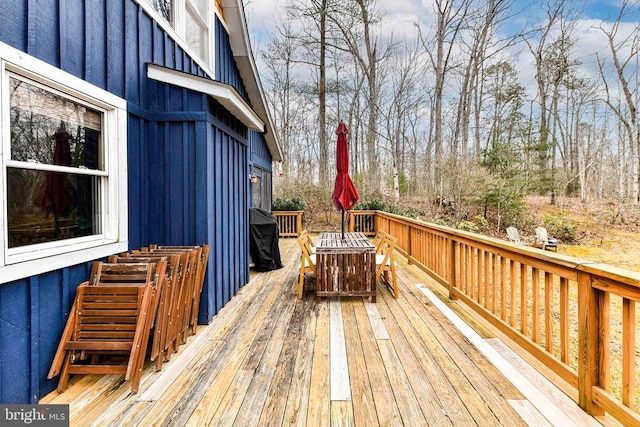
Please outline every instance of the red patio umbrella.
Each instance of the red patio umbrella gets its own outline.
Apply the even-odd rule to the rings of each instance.
[[[351,209],[359,199],[359,195],[349,175],[349,170],[348,149],[346,137],[348,130],[344,122],[341,121],[336,129],[337,139],[336,161],[337,171],[337,175],[335,181],[333,196],[333,202],[337,209],[342,210],[342,237],[344,240],[344,221],[345,211]]]

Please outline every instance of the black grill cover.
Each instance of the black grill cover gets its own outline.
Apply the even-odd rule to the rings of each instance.
[[[268,211],[257,208],[249,208],[249,222],[250,254],[256,271],[268,271],[284,267],[281,260],[278,242],[279,238],[279,233],[277,223],[275,219]]]

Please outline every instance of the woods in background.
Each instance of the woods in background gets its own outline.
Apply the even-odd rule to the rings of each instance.
[[[550,0],[527,7],[513,0],[433,0],[432,8],[406,22],[390,22],[373,0],[290,0],[267,44],[258,48],[265,88],[285,158],[274,177],[276,197],[283,188],[290,192],[297,183],[332,188],[335,166],[335,128],[340,119],[345,121],[349,130],[350,171],[362,196],[375,195],[396,201],[405,196],[448,201],[460,207],[475,205],[496,213],[521,203],[525,195],[545,195],[553,204],[557,195],[606,200],[617,204],[617,221],[636,220],[638,212],[638,150],[640,146],[638,52],[640,44],[640,2],[624,1],[606,21],[583,18],[576,2],[565,0]],[[584,51],[584,37],[602,42],[592,54]]]

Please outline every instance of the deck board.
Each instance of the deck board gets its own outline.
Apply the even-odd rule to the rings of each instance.
[[[350,393],[353,409],[354,417],[359,425],[369,426],[370,425],[378,425],[378,420],[376,411],[376,407],[371,390],[371,386],[367,370],[367,356],[363,350],[362,341],[360,337],[361,334],[373,335],[368,321],[362,322],[362,318],[358,322],[355,311],[355,305],[347,301],[343,306],[343,319],[345,325],[357,325],[357,327],[344,327],[348,364],[348,369],[351,389]]]
[[[252,279],[214,318],[210,325],[202,326],[158,373],[149,361],[145,366],[138,396],[131,394],[129,384],[118,375],[73,377],[69,389],[60,395],[56,391],[43,399],[43,403],[70,403],[71,425],[277,426],[282,425],[317,426],[346,425],[364,426],[469,425],[545,425],[544,412],[524,396],[458,328],[422,290],[423,277],[400,261],[398,268],[399,299],[394,299],[388,288],[379,283],[377,303],[373,304],[360,297],[349,297],[315,300],[312,277],[308,277],[303,299],[297,299],[297,265],[300,253],[294,240],[282,239],[280,245],[285,268],[267,273],[252,274]],[[332,369],[343,376],[332,387]]]

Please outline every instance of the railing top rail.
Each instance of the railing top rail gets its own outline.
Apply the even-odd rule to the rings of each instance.
[[[479,243],[518,254],[562,267],[586,272],[590,274],[603,277],[630,285],[640,290],[640,272],[633,271],[605,264],[547,251],[535,247],[521,246],[499,239],[460,230],[445,226],[381,211],[375,211],[377,215],[390,218],[397,222],[404,223],[410,226],[416,226],[434,230],[449,236],[454,240],[463,243]]]

